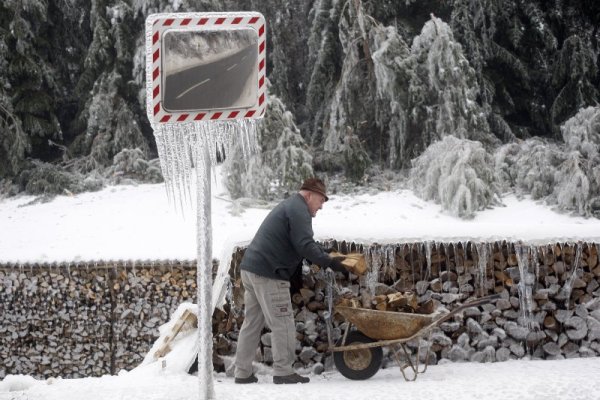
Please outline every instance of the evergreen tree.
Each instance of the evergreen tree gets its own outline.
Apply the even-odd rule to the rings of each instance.
[[[449,26],[435,17],[425,24],[421,34],[414,39],[409,57],[405,62],[406,68],[414,70],[408,85],[408,128],[404,137],[399,138],[400,143],[398,157],[404,163],[418,155],[430,144],[450,134],[456,137],[480,141],[488,146],[495,145],[495,141],[489,130],[483,109],[479,105],[476,100],[478,87],[474,72],[462,52],[462,47],[454,39]]]
[[[306,106],[307,120],[305,126],[310,135],[310,142],[314,145],[320,144],[323,139],[323,124],[328,115],[327,106],[331,102],[341,70],[339,60],[342,54],[341,45],[338,38],[338,25],[341,1],[335,2],[331,0],[317,0],[311,10],[312,20],[308,42],[308,54],[306,80],[307,84],[306,95]]]
[[[61,140],[62,132],[57,115],[56,99],[61,96],[60,82],[56,79],[58,74],[54,66],[48,16],[50,11],[47,2],[31,0],[32,1],[7,1],[0,4],[0,63],[2,72],[0,79],[2,84],[0,88],[0,125],[3,129],[0,141],[0,177],[10,177],[19,172],[25,155],[33,150],[33,157],[48,158],[48,139]]]
[[[119,0],[94,0],[92,4],[90,27],[93,33],[91,42],[84,60],[84,66],[78,82],[77,91],[83,103],[78,119],[80,132],[70,149],[72,154],[81,157],[75,165],[78,170],[87,172],[112,166],[114,156],[124,149],[140,148],[147,157],[148,146],[141,130],[137,108],[132,106],[135,102],[137,93],[130,90],[127,84],[132,72],[133,48],[131,38],[131,27],[133,20],[133,11],[127,3]]]

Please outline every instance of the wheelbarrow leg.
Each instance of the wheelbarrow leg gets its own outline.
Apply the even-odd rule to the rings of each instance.
[[[393,345],[392,348],[394,357],[400,368],[401,373],[406,381],[415,381],[418,375],[426,372],[428,366],[429,358],[429,352],[430,342],[428,338],[429,345],[426,348],[426,352],[427,354],[425,362],[420,370],[420,356],[421,346],[419,345],[417,349],[416,359],[414,363],[413,362],[410,354],[406,348],[405,343],[401,343],[398,345]],[[400,359],[399,354],[401,349],[407,361],[403,362]],[[407,375],[406,370],[410,368],[413,371]]]
[[[394,358],[399,366],[401,372],[403,376],[406,381],[415,381],[417,378],[419,372],[418,368],[418,364],[419,360],[417,355],[416,363],[413,363],[410,355],[406,349],[404,343],[392,346]],[[402,362],[399,355],[401,349],[404,354],[406,361]],[[410,368],[411,371],[412,369],[412,373],[408,373],[404,371]]]

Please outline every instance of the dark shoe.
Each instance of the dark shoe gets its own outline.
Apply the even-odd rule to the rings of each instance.
[[[252,375],[246,378],[240,378],[236,377],[235,379],[235,383],[238,384],[245,384],[254,383],[258,382],[258,381],[257,377],[253,374]]]
[[[307,383],[311,380],[307,377],[304,377],[299,375],[295,373],[292,373],[294,374],[283,376],[274,376],[273,379],[273,383],[278,384],[290,384],[303,383]]]

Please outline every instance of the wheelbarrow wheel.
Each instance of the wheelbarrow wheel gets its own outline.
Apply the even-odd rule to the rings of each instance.
[[[353,350],[334,352],[334,363],[339,372],[348,379],[355,380],[365,380],[373,376],[381,367],[383,356],[383,352],[381,347],[368,348]],[[352,331],[348,333],[345,344],[347,346],[374,342],[374,340],[357,331]],[[342,346],[341,339],[335,345]]]

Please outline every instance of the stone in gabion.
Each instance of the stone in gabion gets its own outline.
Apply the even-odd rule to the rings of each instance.
[[[562,347],[562,351],[566,358],[579,358],[579,346],[573,342],[569,342]]]
[[[510,356],[511,352],[508,348],[504,347],[502,347],[497,350],[496,351],[496,360],[500,362],[506,361],[510,359]]]
[[[477,344],[477,349],[480,350],[490,347],[496,348],[498,345],[498,338],[495,336],[490,336],[486,338],[479,340]]]
[[[581,357],[594,357],[597,355],[595,351],[587,347],[583,346],[579,348],[579,353]]]
[[[499,328],[494,328],[492,332],[493,335],[498,337],[500,340],[504,340],[507,336],[506,332],[504,329],[497,327]]]
[[[573,316],[565,322],[565,326],[574,329],[567,329],[566,333],[570,340],[580,340],[586,337],[587,333],[587,324],[583,318],[577,316]]]
[[[463,348],[466,349],[470,348],[470,344],[469,346],[470,340],[470,336],[465,332],[460,335],[457,340],[457,344]]]
[[[306,364],[308,364],[311,360],[317,353],[317,351],[312,347],[305,346],[306,347],[303,347],[301,353],[300,351],[299,358]]]
[[[522,343],[518,343],[514,342],[509,346],[511,352],[517,356],[517,358],[520,358],[524,356],[525,354],[525,350]]]
[[[440,325],[441,330],[447,333],[452,333],[457,331],[460,327],[461,326],[460,323],[456,322],[444,322],[441,324]]]
[[[587,339],[591,341],[595,340],[600,339],[600,323],[597,319],[590,316],[586,318],[587,328],[588,326],[588,332]]]
[[[472,318],[467,319],[467,328],[470,333],[475,334],[480,334],[484,332],[484,331],[480,324]]]
[[[557,356],[557,355],[561,354],[561,350],[557,343],[553,342],[548,342],[542,346],[545,353],[552,356]]]
[[[555,319],[561,323],[565,323],[573,314],[573,310],[568,310],[560,309],[562,310],[557,310],[555,313]]]
[[[505,328],[509,336],[519,341],[524,341],[528,335],[529,331],[528,329],[522,326],[520,326],[513,322],[508,322],[505,326]]]
[[[432,343],[437,344],[441,346],[448,346],[452,345],[452,339],[440,332],[433,332],[435,333],[432,333],[430,340],[431,338]]]
[[[576,315],[580,317],[585,319],[589,314],[589,312],[584,304],[579,304],[576,306],[575,313]]]
[[[469,356],[469,352],[460,346],[454,344],[448,353],[447,358],[452,361],[455,362],[462,362],[468,360]]]

